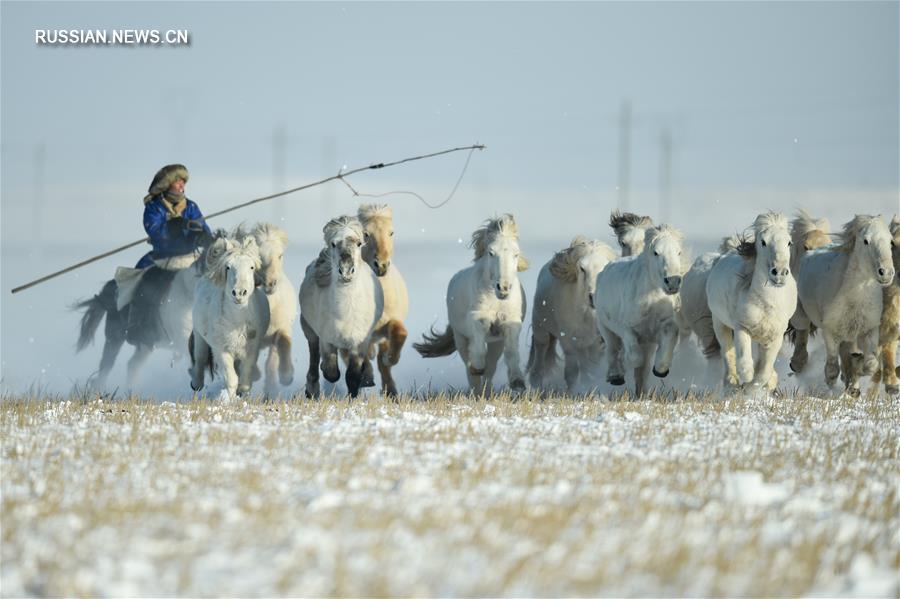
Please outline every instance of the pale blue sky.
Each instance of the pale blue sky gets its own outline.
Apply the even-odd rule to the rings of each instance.
[[[53,223],[53,202],[64,201],[116,213],[119,202],[137,202],[159,165],[178,161],[189,165],[193,175],[188,195],[203,193],[207,212],[247,196],[223,198],[211,182],[246,181],[246,194],[273,189],[273,132],[281,125],[288,134],[286,184],[299,184],[332,171],[341,164],[356,165],[481,141],[489,150],[475,157],[462,190],[584,190],[614,193],[618,170],[618,114],[624,98],[633,105],[631,187],[653,192],[660,182],[660,133],[667,127],[673,136],[672,186],[674,195],[700,189],[898,188],[898,6],[897,2],[435,3],[2,2],[2,185],[4,238],[15,237],[33,210],[20,204],[35,197],[36,148],[44,146],[44,227],[82,226],[76,211]],[[191,31],[191,47],[39,47],[34,44],[34,28],[179,28]],[[389,174],[399,184],[449,190],[462,164],[458,161],[421,163]],[[123,241],[141,234],[136,204],[133,218],[122,211]]]

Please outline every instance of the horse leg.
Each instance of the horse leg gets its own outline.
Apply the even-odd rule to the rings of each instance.
[[[797,309],[789,321],[794,328],[794,333],[793,342],[794,348],[792,357],[790,361],[790,367],[793,372],[798,373],[802,372],[808,362],[808,350],[807,348],[811,323],[799,303]]]
[[[277,394],[277,390],[276,379],[280,361],[280,357],[274,342],[269,345],[265,366],[266,375],[265,378],[265,395],[269,396],[273,396]]]
[[[774,391],[778,383],[778,375],[774,368],[774,364],[783,342],[783,337],[779,337],[767,346],[760,343],[758,348],[759,352],[753,382],[755,385],[764,386],[769,392]]]
[[[92,384],[96,389],[102,389],[105,385],[109,374],[113,367],[118,354],[125,341],[125,324],[120,313],[107,312],[105,328],[105,340],[98,372],[95,379]]]
[[[361,363],[361,372],[360,386],[365,387],[375,387],[374,370],[372,365],[372,361],[368,356],[371,350],[374,354],[374,347],[368,344],[360,355]]]
[[[862,354],[862,369],[861,374],[865,376],[871,376],[878,368],[879,330],[877,327],[858,337],[858,344]]]
[[[567,341],[564,337],[560,342],[563,351],[564,359],[564,377],[568,393],[573,391],[578,381],[579,371],[579,354],[578,350],[571,341]]]
[[[621,338],[610,330],[605,327],[601,327],[601,332],[607,346],[608,361],[607,380],[608,383],[615,386],[620,386],[625,384],[624,366],[622,362],[623,346]]]
[[[533,332],[529,358],[528,371],[530,384],[534,389],[542,388],[546,365],[547,349],[552,336],[544,331]]]
[[[389,344],[389,352],[386,356],[386,360],[390,366],[395,366],[399,361],[402,349],[408,336],[408,331],[400,320],[391,320],[387,326],[387,332]]]
[[[144,344],[140,344],[135,348],[135,352],[129,360],[127,366],[127,385],[129,389],[133,388],[137,381],[139,371],[149,357],[152,352],[152,348]]]
[[[503,336],[502,352],[507,368],[510,388],[516,392],[521,392],[525,391],[525,379],[524,374],[521,368],[519,350],[519,338],[522,324],[518,322],[513,322],[504,324],[503,330],[504,338]],[[492,377],[489,377],[487,383],[489,386]]]
[[[582,348],[579,352],[579,368],[582,379],[586,379],[591,387],[596,387],[599,382],[598,373],[602,362],[604,349],[602,340],[598,339],[587,347]]]
[[[320,339],[321,368],[324,377],[329,383],[334,383],[340,379],[340,371],[338,361],[338,353],[336,348],[330,344],[326,343]]]
[[[222,368],[223,376],[225,383],[225,390],[229,400],[235,400],[239,382],[239,377],[235,370],[235,360],[233,355],[229,352],[219,352],[215,357],[217,363],[221,364]],[[244,360],[246,365],[250,360]]]
[[[840,371],[838,360],[840,344],[833,334],[827,331],[823,330],[823,335],[826,351],[826,360],[824,370],[826,384],[831,388],[834,384]]]
[[[390,342],[386,339],[379,342],[378,349],[379,349],[377,358],[379,371],[382,383],[382,393],[387,396],[392,397],[396,397],[398,391],[394,380],[393,379],[391,369],[392,367],[389,361],[388,355],[390,351]]]
[[[726,388],[731,387],[735,387],[739,384],[736,369],[736,356],[733,331],[723,323],[715,318],[713,318],[713,329],[720,346],[723,361],[724,373],[723,383]]]
[[[483,377],[483,382],[484,386],[483,393],[484,397],[490,397],[493,391],[493,387],[492,383],[501,355],[503,355],[504,345],[503,341],[496,341],[488,343],[485,361],[485,373]],[[513,391],[517,390],[511,384]]]
[[[890,341],[882,346],[881,350],[882,354],[882,376],[884,383],[886,393],[890,395],[896,395],[900,394],[900,386],[898,386],[898,379],[895,367],[895,360],[896,342]]]
[[[246,354],[240,363],[238,378],[237,394],[242,397],[249,395],[252,385],[254,368],[257,365],[259,353],[259,343],[252,342],[248,342],[245,350]]]
[[[735,360],[738,380],[741,385],[751,383],[754,377],[753,359],[752,352],[752,339],[749,333],[741,328],[733,330],[733,340],[735,352]]]
[[[486,327],[480,322],[476,322],[473,328],[473,335],[470,341],[469,348],[468,370],[474,376],[480,377],[484,375],[486,351],[487,351],[487,340]]]
[[[641,398],[644,394],[648,372],[650,364],[650,356],[652,352],[652,345],[644,343],[639,345],[638,355],[639,357],[639,363],[635,365],[633,371],[635,383],[635,399]]]
[[[363,356],[351,351],[347,357],[347,366],[345,375],[345,379],[350,397],[356,398],[360,389],[363,377],[363,364],[369,362]]]
[[[481,375],[474,375],[468,367],[469,363],[469,342],[468,338],[453,330],[454,342],[458,352],[466,367],[466,372],[470,393],[476,393],[476,389],[480,389],[481,383]]]
[[[189,370],[191,377],[191,387],[193,391],[200,391],[204,385],[204,369],[208,363],[208,358],[210,350],[209,346],[204,338],[196,332],[192,334],[191,357],[192,364]]]
[[[305,394],[308,399],[319,395],[320,391],[319,383],[318,366],[320,359],[320,344],[318,336],[308,324],[301,316],[301,328],[308,342],[309,360],[308,372],[306,377]]]
[[[668,322],[662,325],[654,361],[653,374],[660,378],[665,378],[669,373],[676,345],[678,341],[679,330],[676,322]]]

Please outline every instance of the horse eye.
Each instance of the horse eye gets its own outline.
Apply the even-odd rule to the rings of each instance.
[[[364,238],[367,239],[369,238],[369,233],[367,232],[364,233]]]
[[[659,256],[659,255],[658,251],[654,251],[654,256]]]
[[[336,248],[336,242],[332,242],[332,248]]]
[[[765,240],[761,240],[761,245],[764,247],[766,247],[767,244],[766,244]]]
[[[865,245],[869,245],[869,241],[868,239],[864,239],[864,243]]]
[[[790,242],[789,240],[788,245],[788,247],[791,247],[793,245],[791,240]]]
[[[361,247],[363,245],[362,242],[357,242],[357,247]]]
[[[251,266],[251,270],[255,270],[255,266]]]
[[[394,232],[392,230],[389,235],[392,237],[394,236]]]
[[[490,250],[489,255],[493,257],[494,255],[495,257],[495,252]]]

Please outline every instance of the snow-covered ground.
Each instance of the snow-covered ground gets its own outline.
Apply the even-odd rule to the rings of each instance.
[[[900,592],[900,401],[871,395],[858,399],[700,397],[672,402],[610,402],[598,397],[476,401],[461,397],[391,403],[378,399],[240,403],[121,401],[4,401],[0,406],[2,437],[2,595],[157,596],[174,595],[438,596],[699,595],[764,596],[810,595],[895,596]]]

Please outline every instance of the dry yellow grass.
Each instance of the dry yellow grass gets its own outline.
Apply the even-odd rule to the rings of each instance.
[[[219,403],[204,401],[179,404],[84,397],[67,401],[5,398],[0,407],[2,439],[2,595],[52,595],[512,595],[644,595],[648,594],[778,596],[818,593],[896,595],[900,559],[900,402],[871,394],[860,399],[690,397],[655,401],[610,401],[595,397],[499,397],[487,402],[464,396],[423,398]]]

